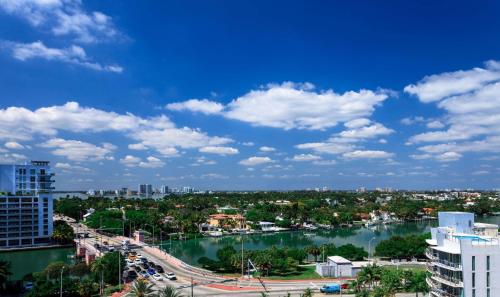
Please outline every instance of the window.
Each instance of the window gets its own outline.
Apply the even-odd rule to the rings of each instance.
[[[488,254],[487,258],[487,262],[486,267],[487,265],[487,270],[490,270],[490,257]]]
[[[475,285],[475,273],[472,273],[472,286],[474,289]]]
[[[490,290],[488,287],[487,292],[487,297],[490,297]]]
[[[472,256],[472,271],[476,270],[475,269],[475,256]]]
[[[487,287],[490,287],[490,272],[487,272],[486,279]]]

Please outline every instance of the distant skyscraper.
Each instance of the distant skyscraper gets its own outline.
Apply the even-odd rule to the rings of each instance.
[[[54,174],[50,171],[49,161],[32,161],[23,165],[0,165],[0,249],[6,248],[49,244],[53,230],[53,217],[52,178]]]
[[[140,184],[138,190],[138,194],[139,196],[148,198],[152,196],[153,192],[153,189],[151,184]]]
[[[169,193],[169,187],[165,185],[162,185],[160,191],[161,189],[161,194],[162,194],[164,195]]]

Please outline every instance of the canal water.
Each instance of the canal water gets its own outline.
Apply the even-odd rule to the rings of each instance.
[[[330,230],[304,231],[296,231],[247,235],[242,236],[204,237],[183,241],[172,241],[171,251],[173,255],[190,264],[197,265],[198,259],[204,256],[215,259],[217,250],[226,245],[231,245],[237,250],[241,249],[241,240],[243,239],[244,249],[262,249],[273,246],[281,247],[300,248],[312,245],[318,245],[329,243],[340,245],[351,243],[356,246],[362,247],[368,252],[370,239],[372,253],[377,243],[396,235],[422,234],[430,231],[430,228],[437,225],[437,220],[428,221],[410,222],[397,224],[373,226],[369,228],[363,227],[341,228]],[[11,280],[18,280],[28,273],[43,270],[50,262],[61,261],[71,263],[71,257],[75,252],[75,248],[58,248],[52,249],[6,252],[0,252],[0,260],[10,260],[13,274]],[[500,224],[500,216],[475,218],[477,222]],[[163,241],[163,248],[168,251],[170,247],[168,241]]]

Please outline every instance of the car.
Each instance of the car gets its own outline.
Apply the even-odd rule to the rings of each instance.
[[[157,274],[156,273],[156,271],[152,268],[150,268],[146,271],[151,275]]]
[[[343,283],[342,285],[341,283],[341,288],[342,290],[346,290],[349,289],[350,285],[350,283]]]
[[[340,293],[341,289],[341,287],[339,284],[333,283],[335,284],[329,284],[325,285],[319,289],[321,293],[327,293],[325,294],[332,293]]]
[[[128,277],[132,278],[134,279],[138,277],[138,273],[137,275],[136,271],[132,270],[129,270],[128,273]]]
[[[164,273],[164,270],[162,266],[158,265],[155,266],[157,272],[160,273]]]
[[[171,272],[166,272],[168,273],[165,273],[166,278],[170,280],[175,280],[177,279],[175,273]]]
[[[27,291],[31,290],[31,288],[32,290],[34,285],[33,282],[27,282],[24,286],[24,290]]]
[[[149,276],[149,274],[145,271],[141,271],[140,275],[144,278],[148,278]]]
[[[136,266],[135,265],[134,270],[137,272],[141,272],[142,269],[140,268],[142,267]]]
[[[136,266],[135,265],[133,261],[129,259],[125,259],[126,265],[128,267]]]
[[[154,267],[157,265],[154,263],[155,262],[150,261],[148,262],[149,266]]]
[[[141,267],[146,270],[150,268],[148,264],[147,263],[143,263],[139,265],[141,266]]]
[[[139,265],[143,264],[142,261],[138,260],[140,259],[135,259],[134,262],[134,264]]]
[[[157,273],[155,274],[152,275],[152,276],[154,280],[158,281],[162,281],[163,279],[161,275]]]
[[[148,260],[146,258],[142,257],[138,259],[140,259],[143,263],[148,263]]]

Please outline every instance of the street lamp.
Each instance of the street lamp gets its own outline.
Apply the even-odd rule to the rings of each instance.
[[[64,296],[62,294],[62,279],[63,273],[65,266],[63,266],[60,273],[60,297]]]
[[[377,238],[375,236],[369,240],[369,257],[371,258],[372,257],[371,248],[371,242],[375,239]]]

